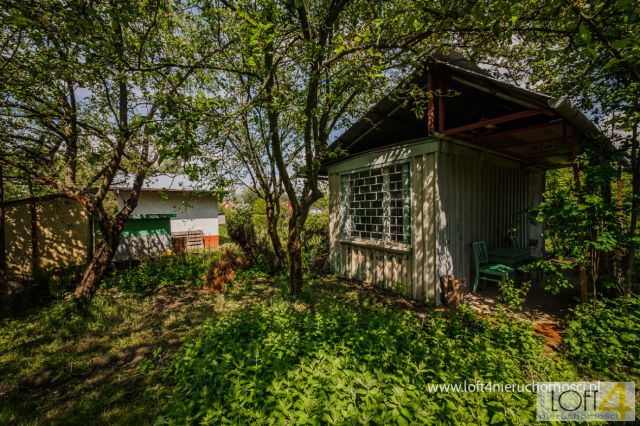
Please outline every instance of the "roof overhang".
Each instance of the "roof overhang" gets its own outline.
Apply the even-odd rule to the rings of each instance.
[[[426,64],[425,69],[415,72],[348,129],[329,148],[348,152],[349,156],[359,153],[429,136],[450,137],[479,148],[493,151],[545,169],[569,166],[577,153],[581,139],[604,139],[599,129],[565,97],[556,99],[492,78],[467,61],[453,61],[431,60]],[[408,94],[410,88],[417,88],[433,94],[426,108],[417,108],[418,102]]]
[[[210,193],[212,194],[216,191],[201,189],[194,189],[172,188],[143,188],[139,191],[144,192],[170,192],[191,193],[195,193],[206,194]],[[133,191],[133,188],[127,187],[123,187],[113,186],[108,189],[111,191],[125,191],[129,192]]]

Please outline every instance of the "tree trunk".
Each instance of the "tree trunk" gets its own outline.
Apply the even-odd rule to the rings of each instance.
[[[604,288],[603,283],[611,279],[613,269],[611,252],[602,250],[597,250],[592,248],[592,262],[595,264],[592,266],[593,288],[594,298],[597,291],[597,287],[601,289]],[[613,195],[612,182],[610,178],[608,178],[601,184],[601,192],[605,205],[614,206]],[[604,222],[600,228],[596,227],[593,231],[592,241],[595,241],[599,236],[604,228]],[[610,158],[601,159],[601,164],[605,164],[611,162]]]
[[[289,255],[289,269],[290,289],[292,294],[296,295],[301,293],[303,282],[303,271],[301,247],[299,236],[292,241],[290,235],[290,240],[288,245]]]
[[[635,250],[633,250],[633,246],[629,247],[626,255],[625,270],[625,285],[623,290],[624,296],[629,296],[637,285],[635,281],[636,277],[635,269],[636,271],[635,256]]]
[[[625,295],[629,295],[637,284],[635,257],[635,252],[636,246],[631,239],[636,235],[638,219],[640,215],[640,161],[638,149],[638,124],[634,124],[632,128],[632,142],[630,164],[631,162],[631,169],[632,185],[630,221],[628,231],[627,253],[624,266],[625,272],[625,286],[624,291]]]
[[[80,282],[75,289],[75,297],[78,304],[84,306],[89,302],[104,275],[110,266],[118,246],[119,242],[119,232],[113,236],[106,238],[104,235],[99,242],[95,253],[86,269]]]
[[[5,235],[5,216],[4,193],[4,188],[3,167],[0,163],[0,315],[6,307],[6,301],[8,294],[8,286],[6,274],[6,258]]]
[[[278,230],[279,213],[277,211],[275,204],[277,201],[270,200],[265,197],[266,211],[268,232],[276,258],[276,267],[280,270],[285,269],[286,254],[283,247]]]
[[[588,300],[587,277],[587,271],[585,265],[579,265],[579,275],[578,280],[579,284],[580,294],[581,303],[586,303]]]
[[[302,212],[294,212],[289,221],[288,249],[290,288],[292,294],[300,294],[303,284],[302,246],[301,239],[302,232],[307,216],[308,208],[301,207]]]
[[[572,149],[572,165],[574,186],[574,190],[578,198],[581,198],[582,190],[581,186],[580,171],[579,165],[577,161],[577,156],[579,153],[579,140],[574,138]],[[586,303],[588,301],[587,272],[586,266],[580,264],[578,265],[579,271],[578,281],[580,292],[580,298],[582,303]]]

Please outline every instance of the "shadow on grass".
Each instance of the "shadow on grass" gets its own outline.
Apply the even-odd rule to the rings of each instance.
[[[541,369],[538,344],[531,331],[511,321],[501,330],[469,313],[446,322],[424,305],[367,285],[349,282],[331,276],[314,279],[299,297],[289,298],[283,283],[256,271],[239,271],[236,281],[221,294],[208,295],[193,287],[162,287],[142,296],[125,296],[112,289],[99,292],[87,317],[75,316],[66,302],[57,302],[20,320],[5,320],[0,325],[0,424],[151,424],[165,411],[169,396],[169,415],[179,423],[196,421],[191,415],[209,412],[211,421],[226,419],[234,423],[258,421],[272,415],[280,415],[282,422],[300,420],[303,412],[326,422],[364,423],[375,418],[392,422],[393,405],[407,409],[415,420],[438,416],[441,420],[488,421],[493,413],[488,409],[481,413],[482,419],[470,412],[442,412],[447,401],[428,394],[423,387],[430,382],[479,376],[524,381],[529,370]],[[529,399],[514,397],[510,402],[521,408]],[[472,400],[470,406],[483,406],[480,402],[500,403],[494,398],[486,401]],[[396,394],[397,387],[414,392],[406,397]],[[151,364],[160,374],[144,374]],[[188,348],[179,349],[186,336]],[[200,398],[190,407],[189,398]]]
[[[94,300],[88,315],[81,317],[74,313],[71,302],[59,301],[33,312],[25,318],[4,320],[0,326],[0,424],[50,424],[54,423],[75,424],[152,424],[162,405],[162,385],[139,369],[140,362],[147,359],[162,365],[178,347],[181,338],[194,332],[203,321],[222,309],[219,295],[205,295],[195,288],[165,288],[158,289],[156,294],[144,297],[124,296],[113,290],[101,291]]]

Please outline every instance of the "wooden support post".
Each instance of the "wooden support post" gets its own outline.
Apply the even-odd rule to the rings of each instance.
[[[445,130],[445,117],[444,102],[444,98],[445,88],[444,83],[441,78],[439,83],[438,106],[438,132],[443,133]]]
[[[428,97],[427,120],[427,132],[428,136],[433,136],[435,129],[435,111],[433,90],[433,86],[432,75],[431,70],[427,70],[427,83]]]
[[[577,161],[577,157],[579,154],[579,136],[574,129],[572,137],[572,156],[571,161],[572,165],[574,182],[575,190],[576,194],[580,195],[582,191],[581,192],[581,187],[580,172],[579,165]],[[566,124],[563,124],[563,138],[567,139],[567,131]]]
[[[587,303],[588,299],[587,280],[587,271],[585,265],[579,265],[578,277],[580,292],[580,298],[582,303]]]

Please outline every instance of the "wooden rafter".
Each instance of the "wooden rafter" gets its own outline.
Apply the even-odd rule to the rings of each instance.
[[[432,74],[430,68],[427,72],[427,84],[428,96],[427,119],[427,132],[428,136],[432,136],[435,131],[435,111],[433,87],[433,79]]]
[[[563,144],[566,140],[562,137],[553,137],[546,139],[540,139],[524,141],[516,141],[512,140],[508,141],[498,141],[498,143],[489,143],[481,146],[491,149],[505,149],[516,148],[540,144]],[[474,140],[473,143],[479,143]]]
[[[445,130],[445,120],[444,99],[445,87],[443,82],[444,81],[440,80],[439,88],[438,101],[438,131],[442,134]]]
[[[542,130],[551,128],[561,126],[561,122],[557,121],[551,121],[553,122],[548,122],[536,124],[530,126],[522,127],[514,129],[491,133],[491,134],[475,137],[473,139],[469,139],[476,143],[487,141],[496,141],[502,139],[509,139],[516,135],[534,130]]]
[[[533,160],[533,161],[537,160],[550,158],[555,157],[567,157],[567,162],[569,162],[570,150],[568,146],[566,150],[555,152],[541,152],[525,154],[517,154],[513,153],[510,155],[516,155],[524,159],[529,160]]]
[[[484,127],[489,125],[493,125],[507,122],[529,117],[545,114],[544,110],[530,109],[528,110],[522,111],[515,113],[493,118],[446,130],[441,133],[447,135],[452,135]]]

